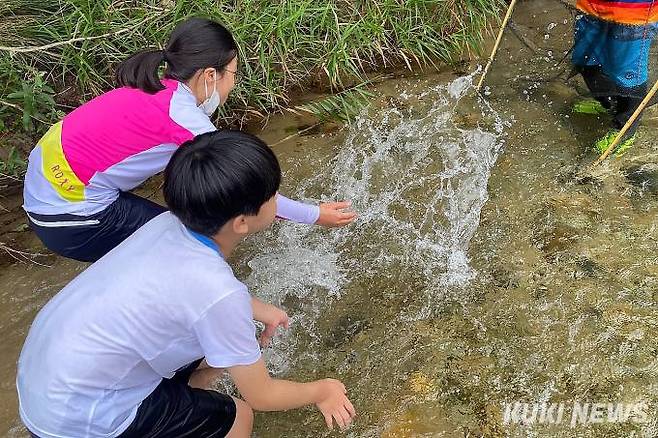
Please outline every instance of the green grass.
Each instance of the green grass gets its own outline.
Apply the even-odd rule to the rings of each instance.
[[[105,37],[71,43],[36,52],[14,53],[0,50],[0,101],[11,101],[10,94],[23,91],[33,78],[41,77],[54,89],[65,93],[53,96],[57,101],[74,106],[112,87],[113,69],[119,62],[138,50],[161,46],[176,23],[191,15],[206,16],[224,23],[234,34],[240,46],[240,57],[243,79],[221,115],[229,119],[281,110],[289,106],[292,92],[311,86],[336,93],[364,83],[366,74],[385,67],[398,66],[411,68],[451,62],[465,50],[478,50],[487,21],[498,14],[501,0],[389,0],[369,1],[347,0],[237,0],[233,1],[195,0],[3,0],[0,11],[0,46],[29,46],[50,44],[77,38]],[[25,119],[45,118],[51,121],[57,114],[42,108],[19,115],[24,125],[31,125]],[[360,101],[345,94],[326,105]],[[54,95],[42,87],[37,92],[36,102],[47,102],[49,97],[38,98],[39,94]]]
[[[26,161],[17,150],[14,146],[7,148],[7,156],[3,158],[0,157],[0,181],[7,178],[20,177],[25,172],[27,165]]]

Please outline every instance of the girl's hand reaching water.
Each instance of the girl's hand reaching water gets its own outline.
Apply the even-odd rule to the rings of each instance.
[[[356,219],[357,215],[355,212],[349,210],[351,203],[350,201],[341,201],[343,202],[325,203],[321,203],[319,207],[320,209],[320,214],[316,224],[329,228],[332,227],[341,227],[350,224]]]

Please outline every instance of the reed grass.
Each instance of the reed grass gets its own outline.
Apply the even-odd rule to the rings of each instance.
[[[411,68],[452,62],[465,50],[478,52],[487,21],[498,14],[503,3],[499,0],[328,0],[233,0],[3,0],[0,11],[0,46],[36,46],[78,40],[44,50],[22,53],[0,50],[0,101],[39,71],[46,72],[45,78],[57,91],[75,90],[64,94],[68,104],[75,105],[112,87],[113,68],[120,62],[134,52],[151,47],[161,47],[175,24],[189,16],[206,16],[224,23],[234,34],[240,46],[240,66],[243,78],[224,111],[224,116],[256,114],[261,116],[290,106],[291,92],[311,86],[324,88],[328,91],[339,92],[364,82],[366,73],[385,67],[398,66]],[[344,97],[332,103],[353,101]]]

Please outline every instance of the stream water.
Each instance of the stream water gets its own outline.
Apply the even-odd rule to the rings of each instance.
[[[275,147],[285,173],[282,193],[310,200],[351,199],[360,219],[348,228],[330,230],[284,223],[248,240],[231,260],[237,273],[257,296],[284,307],[292,317],[291,329],[280,334],[265,352],[272,373],[299,381],[332,376],[343,380],[359,413],[354,426],[344,434],[353,437],[653,437],[658,436],[658,167],[656,110],[648,111],[636,147],[621,160],[612,160],[596,171],[582,171],[596,157],[587,147],[606,130],[606,120],[570,114],[579,84],[543,80],[564,67],[553,67],[569,47],[572,25],[568,11],[557,1],[520,2],[514,21],[528,31],[541,51],[541,56],[508,35],[489,77],[487,101],[473,97],[469,76],[446,73],[386,80],[375,87],[377,97],[351,125],[339,128],[327,124]],[[37,259],[51,267],[16,262],[0,269],[0,328],[4,335],[0,349],[0,436],[25,437],[17,416],[14,384],[15,362],[30,323],[40,307],[85,266],[52,256]],[[647,403],[649,418],[644,423],[557,424],[505,424],[503,416],[506,402],[601,402]],[[320,415],[313,407],[284,413],[257,413],[255,437],[311,437],[341,435],[328,432]],[[274,116],[259,135],[271,144],[312,122],[301,115]],[[26,231],[26,246],[39,250],[39,242]],[[153,192],[157,181],[143,191]]]

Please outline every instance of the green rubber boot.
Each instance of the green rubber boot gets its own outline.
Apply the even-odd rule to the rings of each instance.
[[[603,154],[613,142],[619,132],[618,130],[611,130],[602,138],[596,142],[594,148],[599,154]],[[634,144],[635,140],[635,135],[633,135],[620,142],[612,153],[616,157],[620,157],[626,153]]]
[[[577,102],[573,105],[572,110],[575,113],[597,115],[605,114],[609,111],[597,100],[592,98],[588,98]]]

